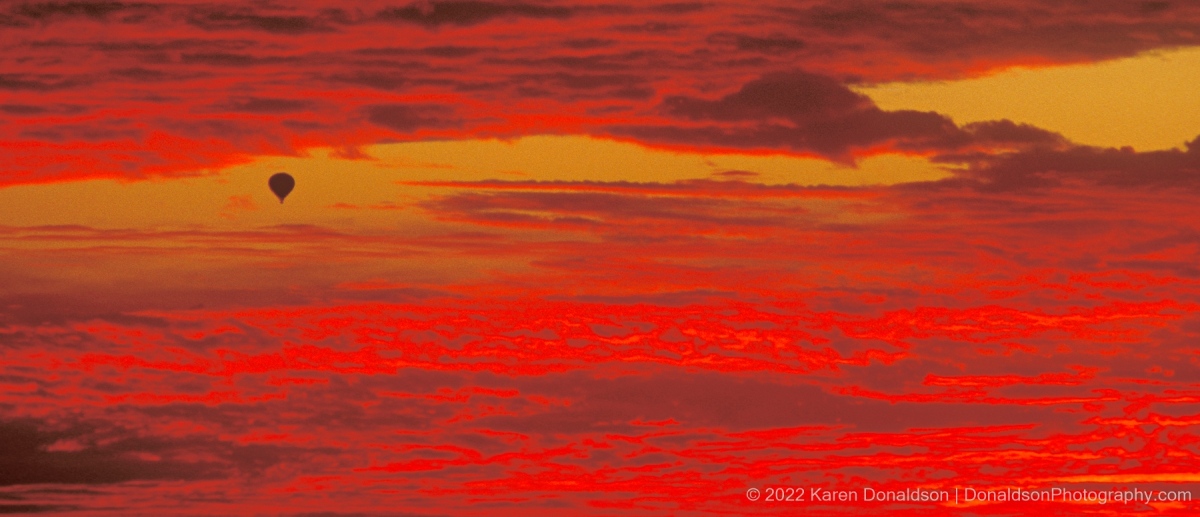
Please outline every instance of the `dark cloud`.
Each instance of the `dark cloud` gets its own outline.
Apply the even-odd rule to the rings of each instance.
[[[73,484],[92,484],[115,483],[136,480],[192,480],[216,477],[224,473],[213,464],[184,462],[160,458],[167,453],[168,444],[154,439],[96,437],[94,428],[78,427],[61,431],[46,430],[32,420],[0,421],[0,457],[4,458],[5,468],[0,470],[0,486],[50,483]],[[146,455],[154,455],[156,459],[146,459]]]
[[[791,22],[803,33],[814,32],[848,39],[869,46],[884,45],[902,49],[920,58],[947,62],[960,61],[967,55],[1011,60],[1021,53],[1033,53],[1058,61],[1092,60],[1127,56],[1163,45],[1196,45],[1198,35],[1184,28],[1200,13],[1194,5],[1141,3],[1112,0],[1050,4],[1019,0],[982,3],[921,1],[915,2],[870,2],[858,0],[847,2],[814,2],[777,8],[780,18]],[[1103,32],[1105,37],[1096,37],[1097,31]]]
[[[1144,1],[1140,3],[1139,7],[1142,13],[1147,14],[1156,14],[1167,10],[1171,8],[1171,2],[1167,1]]]
[[[245,67],[299,63],[302,59],[291,56],[265,56],[259,55],[216,52],[190,53],[181,55],[180,59],[183,63],[192,64],[237,67]]]
[[[645,85],[645,78],[636,75],[620,74],[579,74],[557,73],[558,74],[538,75],[519,77],[520,80],[543,84],[549,83],[560,85],[564,88],[571,90],[583,90],[604,89],[612,87],[618,87],[631,88]]]
[[[165,64],[173,61],[172,57],[178,52],[188,52],[201,53],[246,51],[256,45],[251,39],[209,39],[195,37],[193,38],[157,40],[142,40],[126,41],[116,40],[100,41],[84,44],[72,44],[65,42],[53,42],[52,48],[85,48],[111,55],[125,56],[129,55],[136,56],[144,63]]]
[[[1185,150],[1174,149],[1157,151],[1137,152],[1130,148],[1115,149],[1084,146],[1074,146],[1055,148],[1037,148],[1009,154],[973,156],[951,155],[940,158],[948,162],[970,163],[970,167],[950,182],[971,181],[983,188],[998,190],[1020,190],[1058,186],[1079,183],[1111,187],[1179,187],[1193,189],[1200,187],[1200,137],[1187,143]],[[1021,131],[1020,135],[1028,133],[1036,138],[1036,132]]]
[[[662,109],[671,114],[694,120],[706,120],[729,121],[786,119],[798,125],[841,117],[848,113],[864,111],[874,108],[873,102],[863,95],[853,92],[832,78],[799,71],[768,75],[745,84],[737,91],[715,100],[708,100],[682,96],[667,97],[663,102]]]
[[[64,505],[48,505],[26,504],[0,504],[0,514],[27,514],[40,513],[63,512],[67,512],[78,509],[80,507]]]
[[[412,73],[400,71],[360,71],[352,73],[333,75],[330,79],[335,82],[355,84],[386,91],[401,89],[412,83]]]
[[[618,25],[613,28],[618,31],[632,33],[642,33],[665,34],[676,32],[687,27],[687,24],[666,22],[660,21],[650,21],[642,23]]]
[[[655,92],[645,77],[629,74],[566,73],[560,72],[551,74],[531,74],[514,77],[515,91],[527,97],[556,97],[562,99],[585,98],[621,99],[645,99],[653,97]]]
[[[426,104],[387,104],[385,105],[372,105],[364,108],[367,120],[374,124],[404,133],[410,133],[421,129],[454,127],[461,124],[461,120],[456,117],[452,109],[446,106]]]
[[[535,74],[518,74],[514,77],[546,75],[546,70],[564,69],[573,74],[587,73],[592,74],[604,72],[610,75],[616,74],[625,77],[638,77],[643,81],[648,81],[654,76],[641,68],[660,61],[663,57],[660,53],[651,51],[629,51],[625,52],[599,52],[576,55],[572,54],[555,56],[539,56],[535,58],[523,57],[516,58],[507,56],[490,56],[482,60],[483,63],[539,71]]]
[[[326,32],[334,30],[332,26],[325,20],[303,16],[276,16],[257,14],[249,10],[236,11],[225,9],[194,12],[188,19],[189,23],[206,30],[224,30],[241,29],[260,30],[272,33],[285,34],[304,34]]]
[[[305,100],[260,98],[256,97],[235,99],[217,107],[225,110],[239,112],[269,114],[280,113],[289,113],[308,110],[314,106],[313,102]]]
[[[62,89],[87,84],[83,78],[49,74],[0,74],[0,90],[15,90],[42,91]]]
[[[552,408],[531,417],[494,417],[486,420],[487,425],[500,429],[536,435],[632,431],[631,422],[674,420],[689,428],[738,431],[820,425],[848,426],[848,431],[894,433],[922,427],[934,420],[949,427],[987,426],[1008,422],[1054,422],[1065,427],[1072,418],[1049,408],[1000,407],[963,404],[899,404],[831,393],[819,386],[789,383],[765,374],[756,378],[710,373],[686,373],[674,370],[665,370],[643,375],[631,375],[605,379],[593,378],[577,373],[550,375],[534,379],[521,379],[516,384],[522,392],[551,397],[570,397],[574,402],[570,406]]]
[[[586,49],[601,48],[614,45],[618,42],[612,39],[590,38],[583,38],[581,39],[569,39],[562,42],[565,47],[575,49]]]
[[[659,108],[666,114],[683,119],[688,122],[669,126],[615,127],[613,132],[646,140],[678,144],[766,149],[777,148],[819,153],[831,158],[849,160],[855,149],[883,146],[918,152],[945,152],[975,146],[991,151],[1033,148],[1062,148],[1070,145],[1061,135],[1025,124],[1018,124],[1006,120],[981,122],[959,127],[951,119],[938,113],[907,110],[887,111],[880,109],[868,98],[851,90],[833,78],[801,71],[771,74],[749,81],[736,91],[715,99],[675,96],[665,98]]]
[[[4,307],[4,311],[0,311],[0,324],[13,325],[26,325],[63,324],[70,321],[85,321],[94,320],[109,321],[120,324],[134,324],[152,327],[162,326],[163,322],[154,318],[136,316],[128,313],[147,306],[120,296],[111,296],[101,299],[76,296],[41,293],[33,294],[18,294],[14,293],[0,297],[0,306]],[[184,295],[182,300],[176,300],[181,308],[186,308],[200,300],[194,296]]]
[[[436,47],[429,47],[421,49],[420,52],[428,55],[449,58],[459,58],[474,55],[485,51],[485,49],[478,47],[454,46],[440,46]]]
[[[389,511],[382,511],[358,512],[343,512],[335,511],[313,512],[305,512],[286,514],[290,517],[444,517],[448,514],[426,513],[416,513]]]
[[[704,232],[715,226],[728,228],[745,227],[764,227],[786,225],[790,219],[786,214],[789,210],[783,207],[770,207],[733,200],[707,198],[665,197],[589,192],[566,193],[554,192],[504,192],[492,194],[466,193],[437,198],[421,205],[437,217],[472,220],[485,223],[540,225],[597,229],[607,226],[612,230],[619,228],[629,231],[637,231],[627,226],[651,221],[689,223],[685,232]],[[803,210],[793,208],[792,212],[799,213]]]
[[[11,8],[10,13],[15,16],[32,20],[45,20],[57,17],[86,17],[96,19],[107,19],[111,14],[124,12],[135,13],[144,13],[157,11],[160,7],[147,3],[140,3],[72,1],[60,2],[51,1],[47,2],[27,2],[19,3]]]
[[[938,2],[690,2],[585,4],[471,0],[380,3],[353,9],[323,1],[291,5],[225,2],[154,4],[111,2],[17,2],[0,9],[0,24],[10,27],[16,44],[0,63],[0,90],[19,96],[5,101],[8,106],[84,105],[88,111],[115,109],[131,117],[123,127],[80,128],[80,121],[57,117],[33,117],[0,130],[0,137],[12,140],[44,139],[63,145],[78,135],[90,144],[111,130],[110,144],[54,151],[36,146],[14,149],[21,173],[0,178],[8,183],[63,177],[136,177],[135,153],[112,150],[131,141],[142,142],[136,159],[162,164],[153,175],[219,168],[264,150],[264,139],[285,154],[298,152],[288,142],[315,142],[337,133],[335,147],[376,144],[381,134],[370,126],[413,127],[412,116],[345,117],[381,103],[371,90],[417,95],[453,93],[473,107],[482,128],[465,122],[442,126],[446,137],[578,132],[638,139],[657,144],[824,154],[848,162],[862,149],[925,153],[968,150],[983,152],[1055,144],[1029,127],[956,126],[934,113],[881,110],[842,86],[845,81],[866,82],[974,76],[1014,65],[1088,61],[1200,42],[1194,29],[1200,8],[1189,3],[1103,1],[1050,4],[1020,0],[1006,0],[986,5]],[[334,89],[303,122],[289,119],[301,106],[228,103],[228,113],[256,113],[258,117],[225,117],[211,109],[221,99],[303,99],[315,86]],[[175,123],[159,121],[159,109],[145,109],[145,101],[177,105]],[[540,31],[523,23],[581,23],[588,30]],[[167,139],[143,139],[136,130],[155,126]],[[148,30],[106,30],[110,23],[139,24]],[[415,40],[406,32],[420,27],[454,29],[425,31]]]
[[[462,491],[476,504],[482,488],[517,480],[502,491],[522,496],[578,486],[604,500],[615,496],[597,487],[656,484],[691,491],[699,477],[744,487],[743,477],[819,476],[857,466],[901,463],[872,475],[890,480],[933,465],[947,470],[943,482],[979,481],[979,464],[1009,477],[1049,471],[1085,474],[1091,464],[1053,454],[1068,445],[1087,454],[1102,450],[1107,439],[1133,440],[1135,449],[1118,466],[1164,461],[1153,452],[1137,453],[1136,446],[1165,443],[1107,428],[1096,417],[1138,418],[1120,409],[1140,394],[1092,375],[1114,360],[1129,364],[1129,356],[1094,354],[1096,335],[1076,330],[1101,330],[1138,313],[1128,302],[1059,313],[1019,311],[990,304],[963,312],[947,307],[919,307],[896,311],[860,304],[854,314],[815,313],[805,308],[821,292],[805,292],[803,303],[774,300],[760,306],[731,302],[731,292],[661,292],[608,300],[618,305],[565,301],[463,299],[452,302],[246,310],[224,314],[185,312],[165,317],[167,329],[131,320],[114,327],[94,324],[74,332],[91,340],[67,341],[46,326],[31,328],[65,365],[86,361],[92,368],[41,369],[38,357],[12,353],[22,374],[0,377],[9,386],[27,386],[29,377],[41,379],[44,396],[22,391],[25,402],[65,396],[110,396],[132,401],[237,389],[222,404],[154,403],[72,407],[59,412],[104,415],[96,419],[146,430],[135,433],[96,424],[52,427],[35,420],[9,420],[0,427],[0,439],[36,452],[10,455],[58,484],[107,484],[95,489],[116,492],[102,501],[128,512],[183,495],[190,512],[205,502],[250,506],[259,501],[230,487],[325,487],[339,505],[364,496],[363,486],[404,487],[388,504],[456,505]],[[837,367],[801,376],[754,370],[749,361],[757,355],[767,366],[795,360],[779,354],[803,349]],[[218,476],[202,483],[114,484],[102,479],[173,480],[160,465],[181,463]],[[1158,309],[1160,317],[1147,323],[1158,332],[1169,330],[1179,357],[1187,357],[1194,320],[1178,325],[1169,310]],[[909,342],[891,361],[858,361],[848,354],[858,346],[887,340]],[[566,369],[486,373],[490,361],[506,359],[526,364],[560,361]],[[108,464],[109,478],[65,478],[51,466],[64,457],[90,472]],[[978,349],[1014,340],[1037,352],[985,357]],[[704,355],[692,368],[650,363],[649,357],[678,359]],[[1148,356],[1162,355],[1157,339],[1127,341]],[[1105,412],[1079,407],[1102,396],[1117,401]],[[94,506],[95,494],[80,494],[54,503]],[[1120,375],[1136,375],[1158,359],[1140,358],[1139,368],[1121,366]],[[554,475],[587,483],[530,485]],[[389,363],[386,371],[357,367],[361,360]],[[281,395],[265,403],[246,400],[265,391]],[[275,494],[267,494],[273,513],[286,513]],[[794,261],[804,256],[781,250],[772,258]],[[1032,451],[1028,458],[1004,460],[1013,450]],[[1162,404],[1187,415],[1187,401]],[[834,338],[834,343],[804,333],[807,328]]]
[[[416,3],[405,7],[395,7],[382,10],[376,14],[378,19],[405,21],[431,27],[448,24],[464,26],[481,23],[497,18],[514,17],[563,19],[571,16],[573,11],[570,7],[546,6],[522,3],[509,3],[478,1],[433,1]]]
[[[1011,145],[1045,148],[1064,148],[1070,146],[1070,142],[1060,134],[1023,123],[1017,123],[1007,120],[972,122],[961,127],[969,137],[969,141],[962,142],[964,145],[969,143]]]
[[[701,2],[679,2],[675,3],[670,3],[653,5],[648,8],[652,11],[673,14],[683,14],[702,11],[709,5]]]
[[[51,110],[45,107],[29,105],[9,104],[5,104],[0,106],[0,111],[12,115],[22,116],[42,114]]]
[[[805,48],[804,42],[795,38],[784,36],[776,36],[758,37],[741,34],[723,32],[710,35],[707,41],[712,44],[732,46],[739,50],[752,52],[775,53],[783,53],[795,51]]]
[[[23,137],[46,141],[62,142],[70,140],[83,141],[104,141],[116,137],[136,139],[142,138],[146,134],[144,130],[132,127],[129,120],[117,119],[110,119],[88,124],[59,125],[51,129],[29,130],[18,133]]]
[[[693,126],[685,125],[630,127],[616,127],[613,132],[637,137],[644,140],[683,144],[749,148],[783,148],[820,153],[834,158],[845,159],[853,148],[890,144],[902,148],[925,149],[942,147],[955,140],[965,140],[965,134],[947,117],[932,112],[902,111],[883,111],[867,98],[850,90],[833,78],[797,71],[772,74],[748,82],[735,92],[713,100],[684,96],[667,97],[660,107],[667,114],[693,121],[720,122],[724,125]]]

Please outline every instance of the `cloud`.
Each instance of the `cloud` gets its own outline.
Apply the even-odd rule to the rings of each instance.
[[[778,53],[790,53],[805,48],[804,42],[799,39],[780,35],[760,37],[734,33],[714,33],[708,37],[707,42],[715,44],[732,46],[738,50],[773,54]]]
[[[20,116],[25,115],[34,115],[44,113],[50,111],[50,108],[38,106],[22,105],[7,104],[5,105],[0,105],[0,110],[8,114]]]
[[[813,204],[852,204],[864,202],[877,194],[842,188],[809,188],[792,185],[763,185],[735,180],[689,180],[672,183],[491,181],[469,182],[405,182],[414,186],[455,189],[452,193],[434,195],[419,205],[431,218],[516,229],[552,229],[618,238],[637,236],[659,239],[665,235],[716,238],[732,236],[758,236],[816,228],[822,224],[821,217],[810,213]]]
[[[1186,150],[1173,149],[1159,151],[1137,152],[1130,148],[1121,149],[1074,146],[1063,149],[1033,149],[1022,152],[984,157],[958,157],[973,166],[962,174],[964,179],[977,182],[983,188],[1003,190],[1015,190],[1044,188],[1079,182],[1106,187],[1137,188],[1183,188],[1191,190],[1200,186],[1200,136],[1186,144]],[[948,162],[956,157],[946,157]]]
[[[309,110],[313,105],[312,101],[287,99],[276,99],[251,97],[232,100],[220,107],[233,112],[268,114],[290,113]]]
[[[327,21],[316,17],[265,15],[256,13],[251,9],[233,10],[223,6],[223,8],[207,10],[201,9],[192,10],[188,18],[188,22],[200,28],[207,30],[230,30],[243,29],[258,30],[274,33],[295,35],[328,32],[335,30]]]
[[[994,482],[1037,475],[1083,475],[1115,437],[1133,445],[1116,467],[1127,470],[1161,463],[1159,433],[1182,431],[1196,419],[1188,409],[1197,399],[1166,384],[1144,383],[1150,366],[1173,363],[1174,376],[1192,378],[1200,369],[1186,365],[1197,324],[1197,304],[1124,301],[1182,284],[1122,275],[1063,280],[1064,309],[1042,310],[1016,296],[1005,302],[967,307],[860,304],[850,311],[814,308],[848,294],[828,286],[758,303],[692,300],[672,307],[645,296],[617,304],[570,299],[458,297],[401,304],[360,304],[203,311],[160,311],[139,318],[5,325],[6,374],[0,378],[5,456],[29,467],[2,477],[22,504],[92,509],[101,503],[126,509],[186,504],[189,511],[262,506],[275,511],[368,511],[384,502],[422,508],[497,505],[585,508],[621,497],[657,511],[713,511],[727,508],[707,495],[728,492],[733,501],[747,482],[827,484],[847,475],[883,487],[919,466],[943,469],[931,486]],[[1031,278],[993,287],[1040,292],[1053,278]],[[41,495],[35,489],[81,484],[104,493]],[[275,494],[319,490],[321,498],[291,503]],[[375,494],[382,482],[398,491]]]
[[[82,84],[82,79],[65,77],[60,75],[52,74],[0,74],[0,89],[7,90],[54,90],[68,88]]]
[[[689,428],[714,429],[733,432],[836,424],[858,432],[903,432],[935,419],[945,426],[993,425],[1025,420],[1029,421],[1068,420],[1038,413],[1053,410],[1012,407],[928,404],[894,404],[828,392],[817,385],[794,384],[768,376],[753,378],[704,372],[689,373],[670,370],[607,379],[593,378],[578,373],[560,374],[520,382],[521,393],[553,397],[571,397],[573,404],[552,407],[531,416],[497,416],[484,419],[481,423],[495,429],[531,435],[573,434],[586,432],[625,433],[637,432],[633,422],[673,420]]]
[[[872,102],[864,96],[853,92],[831,78],[798,71],[769,75],[745,84],[738,91],[713,101],[678,96],[665,98],[663,107],[668,113],[695,120],[717,120],[722,121],[759,120],[780,117],[797,124],[804,124],[843,116],[847,113],[868,110],[874,107]]]
[[[100,445],[94,442],[93,431],[85,427],[60,431],[51,431],[40,428],[36,421],[24,420],[0,421],[0,449],[9,465],[0,476],[0,486],[39,484],[97,484],[125,482],[135,480],[192,480],[216,477],[223,474],[215,464],[203,462],[186,462],[161,458],[167,451],[167,444],[155,439],[144,440],[132,437],[100,437]]]
[[[1053,135],[998,133],[999,127],[958,127],[937,113],[880,110],[841,86],[853,82],[974,76],[1014,65],[1077,62],[1131,55],[1142,51],[1200,42],[1190,29],[1200,14],[1191,4],[1104,2],[1054,5],[1013,0],[986,7],[929,2],[844,4],[813,0],[799,3],[618,3],[606,5],[471,1],[401,3],[373,2],[352,10],[322,0],[284,8],[265,4],[191,3],[152,5],[109,2],[16,2],[0,10],[16,44],[3,63],[0,88],[12,94],[6,106],[72,106],[70,117],[6,108],[4,114],[20,121],[0,128],[0,144],[7,152],[3,185],[88,177],[129,178],[184,174],[241,163],[248,156],[265,153],[293,154],[311,146],[345,148],[427,133],[431,122],[441,138],[505,137],[533,133],[579,133],[623,136],[659,145],[820,154],[851,162],[855,153],[887,151],[925,153],[962,147],[1009,148],[1053,140]],[[410,111],[385,105],[447,104],[458,116]],[[657,28],[656,38],[629,37],[628,27]],[[591,28],[590,34],[542,29],[575,23]],[[406,30],[422,31],[418,42],[394,37]],[[403,97],[381,99],[380,90]]]
[[[685,198],[634,196],[618,194],[581,192],[570,193],[538,192],[534,191],[487,194],[461,194],[439,198],[422,204],[432,215],[453,220],[465,219],[483,223],[491,222],[502,225],[558,227],[592,229],[597,225],[612,226],[608,231],[620,229],[637,231],[625,225],[661,222],[687,223],[690,232],[708,233],[716,226],[730,232],[742,227],[782,226],[788,224],[788,216],[803,213],[803,208],[788,205],[767,206],[763,203],[754,204],[700,197]]]
[[[389,507],[420,515],[474,508],[485,514],[774,514],[778,507],[746,505],[747,486],[1058,485],[1105,467],[1121,475],[1188,475],[1200,365],[1194,354],[1200,326],[1195,182],[1199,139],[1183,150],[1149,152],[1076,146],[1053,132],[1004,120],[959,125],[937,113],[883,110],[845,86],[856,81],[974,75],[1011,65],[1093,59],[1194,40],[1195,5],[1100,2],[1057,4],[1004,0],[990,4],[769,2],[555,4],[488,2],[367,3],[353,10],[329,2],[164,4],[146,13],[107,3],[22,3],[2,8],[16,44],[3,55],[3,185],[94,177],[132,178],[189,173],[260,154],[403,139],[507,136],[532,132],[618,134],[651,144],[822,155],[848,161],[878,151],[923,154],[953,169],[951,180],[888,186],[821,188],[759,184],[780,175],[711,167],[712,179],[681,181],[465,181],[454,168],[410,167],[429,176],[338,205],[337,226],[268,223],[265,227],[0,226],[0,456],[17,467],[0,471],[0,512],[68,510],[134,513],[372,514]],[[212,215],[250,216],[254,200],[232,190],[212,198]],[[841,507],[848,513],[924,512],[924,508],[863,503]],[[333,197],[292,220],[327,216]],[[357,224],[364,212],[387,220],[377,227]],[[1011,510],[996,505],[974,507],[981,515]],[[406,166],[431,161],[415,155],[394,162]]]
[[[689,121],[711,123],[699,126],[679,122],[656,126],[620,126],[611,129],[618,135],[633,136],[643,141],[685,145],[759,149],[788,149],[798,152],[810,152],[841,160],[851,160],[854,152],[878,147],[925,153],[943,152],[964,147],[978,147],[990,151],[1030,147],[1066,146],[1069,142],[1059,134],[1006,120],[975,123],[960,128],[946,116],[931,112],[881,110],[867,97],[852,91],[833,78],[801,71],[771,73],[745,83],[736,91],[712,100],[688,96],[672,96],[665,98],[659,108],[664,114]]]
[[[978,143],[984,146],[1005,145],[1020,147],[1035,147],[1057,149],[1065,148],[1071,145],[1069,141],[1060,134],[1023,123],[1019,124],[1008,120],[994,120],[966,124],[961,128],[969,137],[965,143]]]
[[[478,24],[497,18],[517,17],[563,19],[572,15],[573,9],[568,7],[543,5],[515,2],[459,1],[426,1],[416,3],[403,7],[393,7],[379,11],[375,16],[381,20],[394,20],[410,22],[430,27],[449,24],[463,26]]]
[[[22,25],[28,21],[39,21],[43,22],[58,18],[86,17],[98,20],[105,20],[118,13],[127,13],[132,16],[143,15],[159,11],[160,7],[147,3],[132,3],[97,1],[73,1],[17,2],[12,3],[9,11],[10,23]]]
[[[412,133],[421,129],[453,127],[460,125],[462,121],[454,116],[454,110],[448,106],[428,104],[385,104],[365,106],[364,111],[368,120],[372,123],[402,133]]]
[[[1195,34],[1179,29],[1200,13],[1194,5],[1175,2],[1164,5],[1108,0],[1083,4],[1064,3],[1055,5],[1019,0],[983,4],[939,2],[879,3],[861,1],[847,2],[820,2],[776,7],[781,22],[792,23],[799,29],[826,35],[835,35],[871,47],[884,47],[915,58],[938,62],[959,70],[968,62],[1015,62],[1033,54],[1054,62],[1078,62],[1127,56],[1162,45],[1172,46],[1194,44]],[[1095,38],[1096,31],[1104,33],[1105,37]],[[939,74],[929,69],[920,73]]]

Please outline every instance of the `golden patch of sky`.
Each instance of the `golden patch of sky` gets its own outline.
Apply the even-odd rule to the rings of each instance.
[[[1080,144],[1109,147],[1129,146],[1140,151],[1176,148],[1200,134],[1200,47],[1145,53],[1135,57],[1098,63],[1032,69],[1016,68],[985,77],[945,82],[889,83],[854,88],[887,110],[912,109],[946,114],[961,124],[978,121],[1004,119],[1027,123],[1057,132]]]
[[[853,186],[888,184],[939,179],[950,176],[949,172],[920,157],[897,155],[878,155],[861,159],[856,167],[835,164],[823,159],[789,155],[705,154],[658,149],[630,143],[582,136],[531,136],[518,139],[421,142],[373,146],[368,153],[380,159],[379,166],[403,168],[410,181],[506,179],[510,180],[668,182],[709,177],[715,173],[734,170],[757,173],[746,180],[765,184],[830,185]]]
[[[80,225],[103,228],[185,227],[190,226],[246,228],[286,224],[316,224],[334,227],[428,232],[434,223],[415,203],[444,191],[402,182],[491,180],[671,182],[698,178],[735,179],[770,184],[859,186],[933,180],[950,176],[950,172],[920,157],[889,154],[862,158],[855,168],[820,159],[783,155],[698,154],[650,148],[630,143],[580,136],[532,136],[511,140],[432,141],[375,145],[363,150],[374,159],[352,160],[338,158],[328,150],[315,150],[305,157],[265,157],[206,176],[127,182],[97,180],[8,187],[0,190],[0,218],[7,226]],[[278,171],[289,171],[297,180],[296,188],[281,205],[266,186],[267,177]],[[718,175],[727,171],[747,171],[755,174]]]
[[[528,242],[577,242],[601,239],[588,231],[522,229],[512,234],[503,228],[446,220],[419,204],[424,200],[466,192],[470,189],[414,185],[418,182],[501,180],[521,181],[670,182],[694,179],[734,180],[797,185],[866,185],[938,179],[950,174],[920,157],[885,155],[863,158],[856,169],[818,159],[781,155],[707,155],[648,148],[631,143],[577,136],[537,136],[510,140],[432,141],[371,146],[362,150],[373,159],[347,160],[328,149],[314,150],[308,156],[266,157],[206,175],[136,181],[88,180],[0,188],[0,282],[15,292],[98,292],[136,298],[140,288],[178,294],[178,300],[154,302],[181,307],[216,301],[185,295],[197,289],[217,292],[260,289],[312,294],[314,287],[383,279],[388,283],[419,287],[478,281],[499,270],[510,276],[534,269],[530,259],[538,253]],[[896,216],[889,213],[866,213],[846,208],[850,201],[817,198],[763,201],[802,208],[795,216],[832,222],[868,224]],[[266,179],[282,170],[296,177],[296,187],[281,205],[270,191]],[[483,244],[500,247],[482,255],[477,250]]]

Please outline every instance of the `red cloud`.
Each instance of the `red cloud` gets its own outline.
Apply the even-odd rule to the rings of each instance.
[[[571,132],[626,135],[662,145],[815,153],[846,160],[880,150],[922,153],[959,167],[952,179],[887,187],[837,188],[755,184],[744,170],[718,174],[736,181],[632,182],[408,182],[406,188],[429,189],[405,214],[430,218],[415,230],[283,225],[243,230],[0,226],[0,512],[282,514],[407,512],[494,515],[778,514],[792,510],[856,514],[1143,512],[1149,505],[986,504],[967,507],[856,502],[836,507],[749,501],[747,488],[788,487],[879,490],[1079,486],[1083,482],[1173,490],[1196,478],[1200,323],[1196,202],[1197,149],[1145,152],[1077,146],[1048,131],[1003,120],[958,126],[939,113],[886,112],[847,88],[849,82],[974,75],[1010,65],[1086,61],[1195,42],[1196,5],[1104,1],[1056,5],[1007,0],[987,4],[840,2],[557,4],[488,1],[259,4],[67,2],[12,3],[0,11],[10,51],[2,55],[0,184],[189,174],[267,154],[395,140]],[[1160,514],[1195,515],[1195,501],[1153,506]],[[233,197],[229,214],[252,206]],[[387,201],[361,208],[400,209]]]
[[[623,134],[654,143],[813,152],[840,157],[878,147],[926,151],[971,144],[987,147],[1057,138],[1031,129],[1018,136],[985,128],[957,128],[944,117],[931,113],[879,111],[840,86],[845,82],[971,76],[1011,65],[1085,61],[1132,55],[1141,51],[1195,43],[1196,9],[1184,4],[1108,2],[1055,6],[1014,0],[982,8],[923,1],[909,4],[833,3],[575,4],[469,1],[358,4],[354,10],[317,0],[284,7],[186,3],[162,5],[80,2],[13,3],[0,12],[13,46],[1,63],[0,89],[9,93],[0,110],[9,121],[0,132],[2,185],[90,177],[134,178],[195,173],[242,162],[261,154],[294,154],[313,146],[344,148],[396,139],[504,136],[538,133]],[[826,113],[806,112],[798,105],[770,105],[780,99],[820,99]],[[669,117],[653,116],[656,105]]]

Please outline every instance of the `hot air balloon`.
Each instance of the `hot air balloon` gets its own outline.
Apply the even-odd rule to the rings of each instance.
[[[279,198],[281,205],[285,198],[293,189],[295,185],[295,181],[292,176],[284,172],[280,172],[273,175],[269,178],[268,183],[270,189]]]

